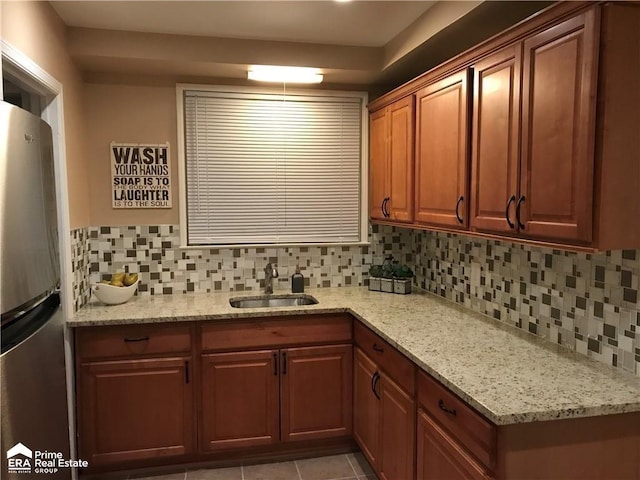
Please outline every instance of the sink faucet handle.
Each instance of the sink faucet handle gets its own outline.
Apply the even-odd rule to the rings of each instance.
[[[276,264],[268,263],[265,268],[264,270],[266,274],[267,277],[277,278],[278,276],[277,266]]]

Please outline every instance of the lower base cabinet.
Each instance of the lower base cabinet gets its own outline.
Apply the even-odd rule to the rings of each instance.
[[[288,442],[347,436],[351,435],[352,401],[352,345],[329,345],[325,346],[211,354],[202,355],[202,430],[201,443],[203,452]]]
[[[490,478],[479,464],[473,459],[448,435],[442,430],[431,417],[419,408],[417,418],[417,480],[461,480],[465,479],[472,480],[486,480]]]
[[[279,401],[278,354],[277,350],[223,353],[203,355],[201,363],[202,380],[201,450],[206,451],[255,446],[276,443],[279,439]]]
[[[154,358],[135,360],[88,362],[81,365],[78,373],[79,397],[78,406],[79,410],[80,458],[87,460],[91,466],[99,466],[149,458],[168,457],[177,457],[192,453],[194,445],[193,433],[194,413],[192,382],[189,376],[190,357]]]
[[[354,380],[354,438],[381,480],[402,480],[414,478],[415,412],[415,402],[412,395],[405,391],[369,357],[359,348],[355,349]]]

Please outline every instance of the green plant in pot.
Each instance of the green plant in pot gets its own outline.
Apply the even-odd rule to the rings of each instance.
[[[382,265],[371,265],[369,269],[369,290],[376,291],[381,291],[381,278],[383,275],[383,269]]]
[[[414,275],[413,271],[406,265],[400,265],[396,264],[394,267],[394,293],[405,294],[411,293],[411,279]]]

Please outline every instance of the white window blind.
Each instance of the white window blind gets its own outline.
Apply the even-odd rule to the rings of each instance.
[[[184,91],[184,116],[188,244],[193,245],[212,244],[301,243],[352,243],[360,241],[361,135],[362,97],[341,96],[312,96],[195,91]]]

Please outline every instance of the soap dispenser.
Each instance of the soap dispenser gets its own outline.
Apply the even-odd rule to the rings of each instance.
[[[295,272],[291,277],[292,293],[304,293],[304,277],[300,272],[300,268],[297,264]]]

